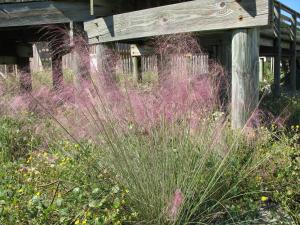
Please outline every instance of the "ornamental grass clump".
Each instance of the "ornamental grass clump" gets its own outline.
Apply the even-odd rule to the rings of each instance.
[[[237,191],[239,185],[248,175],[253,173],[258,165],[252,146],[246,147],[243,138],[236,134],[229,135],[226,116],[219,111],[227,107],[223,103],[226,80],[225,71],[217,63],[208,61],[209,68],[194,76],[189,75],[188,61],[182,63],[176,73],[168,65],[173,56],[202,52],[193,38],[187,35],[180,35],[178,38],[166,37],[159,48],[166,58],[166,67],[164,71],[160,71],[161,76],[158,83],[146,91],[137,89],[131,86],[119,87],[111,73],[103,72],[105,66],[92,76],[91,85],[81,89],[75,104],[77,119],[63,125],[73,127],[68,131],[76,131],[73,126],[78,125],[77,131],[82,133],[98,146],[98,151],[93,152],[93,158],[114,173],[119,183],[128,188],[130,204],[138,213],[137,220],[128,222],[136,224],[223,224],[235,223],[238,219],[230,213],[228,208],[231,200],[242,194]],[[109,51],[109,65],[114,65],[113,61],[116,54]],[[248,154],[238,154],[242,144]],[[69,132],[73,138],[77,136]]]
[[[64,152],[69,157],[76,159],[82,157],[90,163],[91,174],[106,167],[116,177],[116,182],[129,191],[128,196],[129,204],[137,214],[129,223],[138,224],[168,224],[172,225],[193,224],[227,224],[241,221],[231,212],[232,200],[246,193],[240,193],[238,187],[256,168],[263,159],[255,159],[255,144],[245,143],[242,136],[228,130],[227,117],[223,111],[226,107],[227,81],[226,71],[217,63],[203,56],[202,67],[196,71],[190,69],[191,55],[208,55],[199,48],[197,40],[188,34],[160,38],[150,43],[156,51],[160,65],[158,82],[145,90],[125,82],[121,87],[118,83],[113,68],[119,58],[117,52],[111,49],[103,49],[102,58],[98,60],[98,70],[93,73],[88,81],[74,87],[62,87],[58,95],[46,88],[23,97],[21,102],[25,102],[26,108],[34,108],[50,114],[80,147],[82,139],[88,139],[96,148],[91,152],[83,147],[70,152]],[[87,46],[78,39],[74,48],[80,48],[76,57],[82,57],[83,68],[87,68],[89,63],[85,55]],[[247,152],[241,154],[241,149]],[[51,45],[55,45],[55,39]]]

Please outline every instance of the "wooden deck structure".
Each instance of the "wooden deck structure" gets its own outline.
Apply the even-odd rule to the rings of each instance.
[[[70,0],[45,1],[37,0],[26,0],[22,1],[12,0],[0,0],[0,64],[17,64],[20,70],[28,73],[29,58],[32,54],[31,43],[38,41],[49,41],[49,33],[43,33],[43,27],[53,24],[65,27],[70,31],[70,48],[62,52],[66,53],[74,51],[72,47],[72,38],[85,29],[87,42],[91,45],[96,45],[97,53],[100,60],[103,49],[109,48],[114,42],[134,44],[139,50],[139,55],[132,55],[133,68],[138,79],[140,79],[139,68],[140,61],[139,56],[143,53],[144,43],[151,37],[170,34],[193,32],[198,36],[203,48],[208,49],[213,49],[215,55],[232,76],[232,126],[237,129],[244,126],[257,105],[259,96],[259,56],[274,57],[274,95],[280,96],[281,63],[284,60],[288,60],[290,69],[290,88],[293,94],[296,90],[297,68],[300,56],[300,13],[275,0],[143,0],[89,0],[91,2]],[[53,75],[53,85],[57,88],[62,85],[62,75],[61,68],[62,54],[52,54],[52,64],[56,65]],[[22,75],[20,80],[22,90],[27,91],[31,89],[28,75]],[[74,59],[76,62],[76,52],[74,52]],[[78,60],[74,65],[79,65]],[[100,61],[97,65],[103,65]]]

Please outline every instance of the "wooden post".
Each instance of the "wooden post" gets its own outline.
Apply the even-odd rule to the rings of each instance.
[[[232,43],[232,127],[235,129],[239,129],[244,127],[257,106],[259,98],[259,53],[259,35],[258,28],[251,28],[249,29],[238,29],[233,32]]]
[[[290,61],[286,59],[282,59],[282,70],[284,74],[284,85],[290,85]]]
[[[30,62],[29,57],[19,57],[17,60],[17,64],[18,68],[20,83],[20,89],[21,93],[26,93],[31,91],[32,89],[32,83],[30,69]]]
[[[7,70],[7,65],[5,63],[4,68],[4,74],[6,77],[8,73]]]
[[[71,22],[70,25],[70,40],[72,48],[72,69],[77,79],[76,80],[78,84],[82,83],[82,81],[86,81],[90,80],[90,59],[88,42],[86,33],[85,32],[83,27],[83,23],[79,23]]]
[[[294,14],[292,18],[291,31],[291,37],[292,39],[290,53],[291,54],[290,61],[291,61],[290,68],[291,75],[290,78],[290,83],[291,89],[293,96],[296,92],[296,88],[297,78],[296,72],[297,68],[297,46],[297,16],[295,15]]]
[[[263,81],[264,67],[264,60],[265,59],[261,58],[259,60],[259,81],[262,82]]]
[[[94,0],[90,0],[90,15],[94,15]]]
[[[116,67],[117,57],[114,52],[112,46],[109,44],[98,44],[96,47],[97,68],[99,74],[104,77],[106,84],[110,84],[115,81],[116,81]]]
[[[63,87],[63,77],[62,60],[62,55],[60,54],[53,54],[52,57],[52,76],[53,88],[57,90],[62,89]]]
[[[270,57],[270,65],[271,69],[270,67],[272,73],[273,75],[275,71],[274,68],[274,57]]]
[[[275,33],[276,37],[275,42],[275,50],[276,52],[274,60],[274,91],[273,89],[274,96],[279,97],[280,95],[280,86],[281,66],[282,51],[281,44],[281,10],[280,5],[279,7],[275,7]]]
[[[59,49],[61,50],[63,47],[63,43],[59,44],[57,40],[57,44],[55,41],[55,46],[51,41],[49,44],[49,48],[51,56],[52,75],[52,79],[53,89],[58,90],[63,88],[63,77],[62,58],[62,52],[56,50]]]
[[[141,57],[137,56],[133,56],[132,58],[133,70],[133,75],[134,79],[138,81],[139,82],[143,81],[142,80],[141,62]]]

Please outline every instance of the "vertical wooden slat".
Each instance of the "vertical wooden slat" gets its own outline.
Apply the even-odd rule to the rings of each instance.
[[[259,81],[262,82],[263,80],[264,65],[264,61],[261,57],[259,60]]]

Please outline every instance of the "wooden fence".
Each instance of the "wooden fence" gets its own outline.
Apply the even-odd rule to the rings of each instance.
[[[173,55],[168,59],[168,65],[171,73],[186,72],[192,75],[202,74],[208,72],[208,61],[209,59],[208,54],[202,53],[197,54]],[[38,72],[51,69],[51,57],[46,43],[35,43],[33,46],[33,58],[31,58],[31,70],[34,72]],[[116,69],[118,74],[122,74],[129,75],[133,73],[133,66],[130,48],[130,44],[124,44],[116,43],[115,50],[118,55],[118,59]],[[149,73],[158,73],[158,55],[151,53],[153,54],[145,55],[141,56],[141,70],[142,74]],[[91,65],[91,69],[95,71],[97,70],[96,50],[96,46],[91,46],[90,49]],[[68,69],[72,68],[72,54],[68,54],[63,57],[63,69]],[[5,74],[7,70],[6,71],[2,65],[2,74]]]

